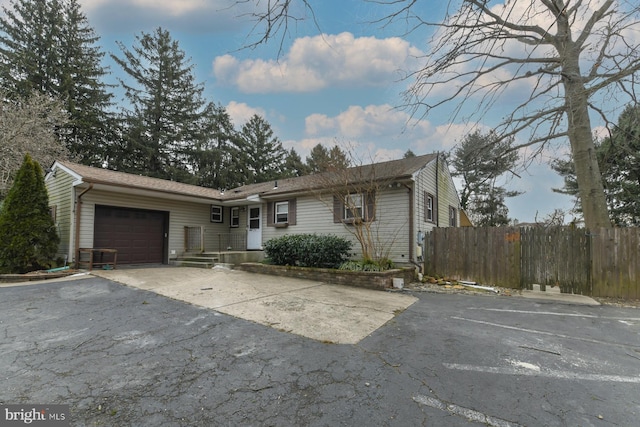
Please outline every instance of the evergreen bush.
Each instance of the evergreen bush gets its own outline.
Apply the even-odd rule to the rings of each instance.
[[[264,247],[268,261],[273,264],[280,265],[326,268],[336,268],[349,258],[349,254],[351,250],[351,242],[344,238],[333,235],[301,234],[294,234],[271,239],[265,243]]]
[[[48,196],[41,167],[27,154],[3,203],[0,213],[0,273],[24,273],[51,267],[54,262],[60,240],[57,234],[54,221],[50,214]]]

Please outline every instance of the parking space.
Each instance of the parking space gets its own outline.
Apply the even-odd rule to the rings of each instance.
[[[413,293],[415,301],[355,344],[338,344],[222,313],[221,309],[243,303],[238,299],[219,299],[215,309],[142,288],[156,284],[125,286],[104,278],[88,278],[0,288],[0,345],[0,403],[69,404],[74,426],[106,425],[167,426],[256,425],[405,425],[487,426],[634,425],[640,417],[640,313],[637,309],[565,304],[516,297]],[[263,289],[256,295],[266,308],[274,300],[286,306],[285,312],[296,309]],[[301,300],[317,288],[281,288],[283,296],[295,291]],[[340,305],[364,305],[350,294],[340,294]],[[335,327],[313,317],[318,329]],[[198,289],[206,294],[211,282],[203,282]],[[396,294],[376,292],[391,298]]]

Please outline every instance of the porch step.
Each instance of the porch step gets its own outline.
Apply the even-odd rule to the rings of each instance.
[[[213,268],[214,263],[197,261],[179,260],[173,260],[170,264],[182,267],[188,267],[203,268],[208,269]]]
[[[215,256],[199,255],[194,254],[176,258],[176,259],[171,261],[172,266],[173,265],[189,267],[204,268],[208,269],[213,268],[214,265],[219,262],[219,258]]]

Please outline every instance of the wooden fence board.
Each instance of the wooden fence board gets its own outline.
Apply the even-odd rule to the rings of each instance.
[[[595,231],[592,236],[593,251],[592,255],[593,261],[592,271],[594,287],[594,296],[603,296],[621,298],[640,299],[640,263],[639,259],[640,253],[640,228],[614,228],[606,229],[602,228]]]
[[[605,228],[592,231],[570,227],[535,227],[523,228],[503,227],[457,228],[438,228],[431,231],[425,241],[425,271],[429,274],[445,275],[457,280],[468,280],[505,287],[531,289],[535,283],[545,286],[560,286],[562,292],[608,297],[640,299],[640,228]]]

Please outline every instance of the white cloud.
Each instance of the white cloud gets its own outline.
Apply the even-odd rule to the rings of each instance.
[[[246,93],[303,92],[312,92],[332,86],[366,87],[371,86],[387,86],[398,79],[398,70],[409,65],[420,52],[407,41],[397,37],[382,39],[371,37],[355,38],[352,33],[345,32],[335,35],[322,35],[296,39],[287,54],[280,60],[249,59],[240,61],[230,55],[216,57],[213,62],[214,74],[221,83],[233,84]]]
[[[266,113],[264,109],[252,107],[245,103],[240,103],[235,101],[231,101],[225,108],[227,112],[231,118],[233,123],[236,128],[240,128],[247,122],[255,115],[258,115],[266,119]]]
[[[154,10],[176,16],[194,12],[206,8],[205,3],[200,0],[182,0],[178,1],[172,0],[128,0],[128,4],[132,7],[137,8],[144,8],[150,10]],[[88,11],[113,3],[112,0],[81,0],[84,9]],[[230,3],[226,0],[213,1],[209,0],[209,3],[215,5],[219,8],[225,7]]]
[[[357,106],[351,106],[333,118],[323,114],[312,114],[305,119],[306,131],[307,135],[338,135],[345,138],[377,138],[393,136],[394,137],[402,133],[411,117],[404,111],[396,109],[388,104],[381,105],[370,105],[365,107]],[[418,127],[423,129],[426,123],[419,123]]]
[[[418,154],[440,151],[449,151],[469,133],[479,126],[484,132],[490,128],[477,123],[461,124],[448,124],[436,126],[426,120],[413,121],[406,111],[395,109],[389,105],[352,106],[335,116],[330,116],[323,114],[310,114],[305,121],[305,132],[308,138],[301,142],[300,149],[304,147],[309,149],[319,142],[325,143],[333,139],[348,144],[358,152],[377,159],[399,158],[409,149]]]
[[[243,30],[245,24],[249,23],[248,15],[258,7],[265,7],[260,4],[238,2],[233,0],[88,0],[80,0],[83,12],[87,14],[92,26],[102,33],[124,33],[133,34],[142,31],[149,31],[160,26],[172,31],[182,31],[190,33],[225,33],[231,31]]]

